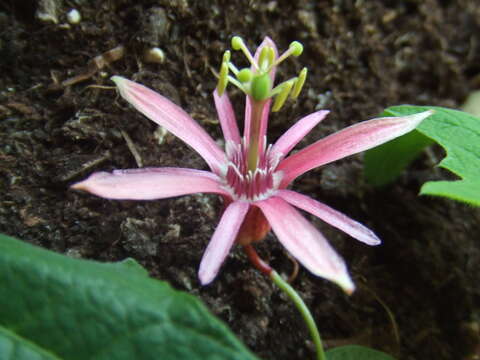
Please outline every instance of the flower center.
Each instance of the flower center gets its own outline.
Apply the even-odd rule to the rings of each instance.
[[[231,193],[234,200],[255,201],[263,200],[274,194],[280,184],[282,177],[282,173],[274,171],[280,162],[281,154],[274,153],[271,149],[271,145],[260,153],[257,166],[254,170],[248,170],[247,150],[243,140],[242,145],[228,141],[226,145],[227,166],[222,175],[224,188]]]

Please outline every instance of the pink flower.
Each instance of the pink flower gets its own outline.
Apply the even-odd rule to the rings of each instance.
[[[384,143],[410,131],[432,113],[428,111],[406,117],[374,119],[353,125],[326,137],[289,156],[287,155],[305,135],[327,115],[329,111],[319,111],[302,118],[272,145],[266,146],[266,134],[271,97],[259,100],[248,94],[246,101],[246,112],[243,139],[240,134],[230,100],[226,94],[219,95],[217,89],[213,94],[218,115],[226,143],[224,152],[217,144],[190,116],[179,107],[155,92],[139,84],[115,75],[112,79],[116,84],[121,95],[140,112],[181,139],[199,153],[208,164],[210,171],[181,168],[149,168],[95,173],[85,180],[72,186],[76,189],[81,189],[105,198],[114,199],[153,200],[197,193],[215,193],[222,196],[226,206],[219,223],[201,261],[199,275],[202,284],[208,284],[214,279],[234,243],[246,244],[263,239],[271,228],[285,248],[301,263],[314,274],[337,283],[347,292],[353,292],[354,286],[343,260],[333,249],[319,231],[301,215],[297,208],[312,214],[369,246],[381,243],[374,233],[363,225],[322,203],[287,188],[296,178],[309,170]],[[255,76],[267,73],[273,83],[278,58],[275,44],[267,37],[252,58],[252,71]],[[266,60],[267,67],[258,62],[263,48],[270,50],[270,60]],[[252,153],[252,146],[259,146]]]

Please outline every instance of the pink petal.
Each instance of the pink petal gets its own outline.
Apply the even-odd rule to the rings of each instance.
[[[238,233],[250,206],[249,203],[241,201],[235,201],[228,206],[223,214],[219,223],[212,237],[202,258],[198,275],[202,285],[209,284],[216,276],[221,266],[234,243]]]
[[[230,196],[227,192],[221,188],[220,181],[218,176],[210,172],[192,169],[176,168],[145,168],[141,169],[119,170],[112,171],[114,173],[98,172],[93,174],[85,180],[73,185],[72,188],[89,192],[98,196],[111,199],[148,200],[166,198],[197,193],[215,193]]]
[[[263,108],[260,125],[260,141],[259,148],[262,149],[264,145],[264,138],[266,134],[270,109],[271,99],[269,99]],[[246,96],[245,116],[244,135],[246,139],[246,144],[249,144],[250,140],[251,116],[252,99],[248,96]],[[269,37],[265,37],[263,41],[257,49],[253,58],[258,61],[261,51],[265,46],[269,46],[274,49],[275,57],[276,59],[278,56],[278,52],[277,48],[275,44]],[[270,76],[273,86],[275,78],[276,67],[273,67],[270,72]],[[254,69],[252,66],[251,68],[252,72]]]
[[[411,131],[422,121],[433,113],[432,111],[425,111],[425,112],[403,117],[395,117],[379,118],[359,123],[341,130],[318,141],[283,160],[277,169],[283,171],[284,175],[281,186],[286,186],[290,183],[297,177],[312,169],[356,153],[367,150],[382,144]]]
[[[329,224],[343,231],[359,241],[369,245],[377,245],[381,243],[381,240],[376,236],[374,232],[358,222],[322,203],[302,194],[288,190],[279,190],[276,195],[294,206],[310,213],[318,217]]]
[[[323,110],[311,114],[303,118],[298,121],[286,132],[277,140],[273,146],[272,151],[278,153],[282,153],[285,157],[314,127],[328,115],[329,111]]]
[[[272,197],[268,199],[254,204],[259,206],[266,217],[279,240],[288,251],[301,263],[314,274],[334,282],[344,289],[348,293],[352,293],[355,287],[347,271],[346,266],[343,260],[332,248],[322,234],[295,209],[284,200],[277,197]]]
[[[234,143],[239,144],[241,140],[239,131],[232,105],[226,92],[220,97],[216,89],[213,94],[216,108],[224,136],[226,141],[233,141]]]
[[[222,151],[212,138],[208,135],[202,127],[189,116],[186,112],[169,100],[150,89],[144,86],[119,76],[113,76],[112,79],[116,84],[122,96],[139,111],[150,119],[166,129],[189,145],[199,153],[205,160],[212,170],[218,171],[224,161],[224,155]]]

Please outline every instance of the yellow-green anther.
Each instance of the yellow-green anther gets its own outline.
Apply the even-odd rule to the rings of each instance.
[[[268,47],[269,51],[268,52],[268,59],[269,65],[270,65],[274,64],[275,60],[275,52],[273,48],[272,47]]]
[[[292,55],[296,57],[302,54],[303,50],[303,46],[300,42],[296,41],[293,41],[289,46],[289,50],[290,50]]]
[[[270,95],[271,87],[271,79],[268,73],[263,74],[258,76],[254,76],[251,83],[251,95],[255,101],[259,101],[267,99]]]
[[[244,45],[243,39],[242,38],[238,36],[234,36],[231,41],[232,48],[235,50],[241,50]]]
[[[270,65],[271,64],[270,59],[270,51],[271,47],[267,46],[266,46],[264,47],[263,47],[260,53],[258,64],[259,64],[260,69],[267,69]]]
[[[217,91],[220,96],[222,96],[227,86],[228,82],[228,66],[227,62],[223,62],[221,66],[219,77],[219,80],[217,86]]]
[[[241,70],[240,70],[237,75],[236,74],[238,80],[242,83],[250,82],[250,81],[252,78],[252,73],[250,69],[249,68],[245,68]]]
[[[294,80],[290,80],[282,84],[282,88],[280,92],[275,98],[274,104],[272,108],[272,112],[276,112],[280,110],[284,104],[294,84]]]
[[[302,89],[306,79],[307,75],[307,68],[303,68],[300,73],[296,81],[295,80],[295,85],[293,90],[291,94],[292,99],[296,99],[300,93]]]
[[[228,49],[227,52],[226,50],[223,56],[222,62],[224,62],[228,63],[230,61],[231,57],[231,53]]]

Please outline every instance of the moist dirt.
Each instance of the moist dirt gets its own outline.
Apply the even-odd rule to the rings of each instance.
[[[221,200],[212,195],[198,195],[155,201],[111,201],[69,190],[69,186],[95,171],[148,166],[174,166],[206,169],[204,161],[188,147],[131,108],[117,94],[109,77],[117,74],[148,85],[181,106],[217,140],[222,138],[213,103],[214,74],[232,35],[241,35],[253,49],[267,34],[284,50],[292,40],[300,40],[306,48],[301,57],[285,62],[279,75],[282,81],[296,75],[303,66],[310,68],[307,84],[298,101],[272,116],[268,139],[272,142],[299,118],[321,108],[332,112],[300,145],[304,145],[351,124],[377,116],[384,107],[406,103],[459,107],[470,92],[480,87],[480,7],[477,0],[371,1],[354,0],[248,1],[165,1],[5,0],[0,7],[0,232],[73,257],[112,261],[133,257],[149,270],[151,275],[201,298],[215,315],[223,319],[251,350],[264,359],[313,359],[309,334],[292,304],[265,278],[254,269],[238,246],[228,257],[217,279],[209,286],[201,287],[196,275],[201,256],[213,232],[222,209]],[[419,158],[396,182],[383,188],[374,188],[363,181],[361,154],[307,173],[295,182],[292,188],[320,200],[369,226],[384,240],[382,245],[371,249],[316,219],[311,219],[345,258],[358,289],[348,298],[336,286],[301,269],[293,284],[313,311],[326,345],[362,344],[386,351],[401,359],[473,360],[479,357],[480,249],[480,209],[439,198],[418,196],[420,185],[429,180],[454,178],[435,166],[445,153],[435,146]],[[281,273],[288,276],[295,266],[272,234],[256,248]],[[238,118],[242,118],[244,97],[233,89],[232,98]],[[70,23],[67,15],[72,8],[78,9],[81,21]],[[162,49],[153,60],[144,53],[153,47]]]

